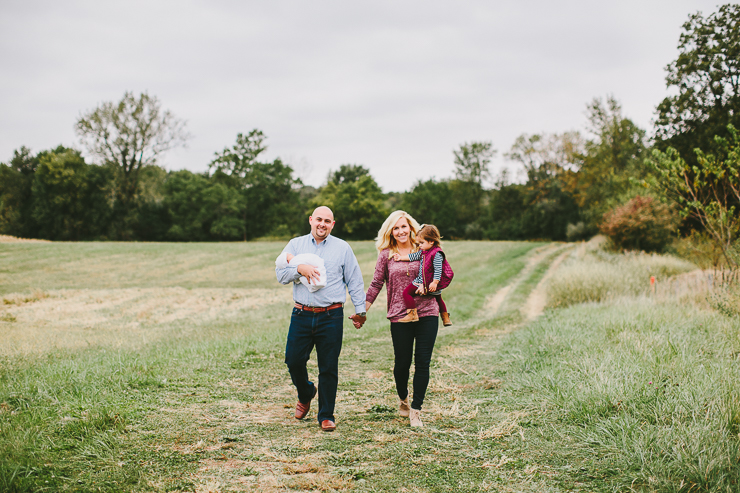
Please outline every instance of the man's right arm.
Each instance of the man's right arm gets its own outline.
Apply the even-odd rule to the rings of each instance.
[[[292,266],[288,265],[287,267],[281,269],[276,267],[276,276],[278,281],[282,284],[289,284],[299,279],[301,275],[298,271],[296,266]],[[283,253],[288,253],[292,255],[297,255],[298,253],[295,248],[294,242],[291,240],[286,246],[283,251]]]

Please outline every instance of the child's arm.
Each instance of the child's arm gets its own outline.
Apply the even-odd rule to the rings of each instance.
[[[433,269],[434,267],[433,281],[429,285],[429,289],[431,293],[437,291],[437,286],[441,278],[443,261],[444,257],[440,252],[437,252],[433,259]]]
[[[392,258],[397,261],[416,261],[421,259],[421,253],[422,253],[419,249],[419,251],[411,253],[407,255],[400,255],[399,253],[395,253],[391,258]]]

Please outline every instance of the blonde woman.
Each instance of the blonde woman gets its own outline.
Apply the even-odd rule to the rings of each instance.
[[[402,293],[419,271],[419,261],[407,262],[393,260],[394,254],[407,255],[419,250],[416,235],[420,228],[418,222],[406,212],[398,210],[390,214],[379,230],[375,245],[379,252],[373,279],[366,294],[366,310],[368,310],[385,283],[387,292],[387,317],[390,321],[390,326],[395,358],[394,375],[398,396],[400,400],[399,409],[401,416],[409,416],[411,427],[423,427],[420,417],[421,410],[429,380],[429,367],[438,330],[439,308],[435,299],[430,296],[418,297],[417,308],[418,321],[407,323],[398,322],[407,314]],[[413,356],[415,371],[413,382],[413,400],[409,403],[408,381]]]

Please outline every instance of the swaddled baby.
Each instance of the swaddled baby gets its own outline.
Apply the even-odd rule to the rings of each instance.
[[[305,276],[300,276],[300,282],[307,287],[310,292],[314,292],[326,286],[327,282],[327,277],[326,270],[323,259],[317,255],[309,253],[294,255],[284,252],[278,256],[275,262],[277,268],[282,269],[291,266],[297,267],[298,265],[305,264],[318,268],[320,276],[318,281],[314,281],[315,284],[310,283]],[[287,259],[290,254],[291,258]]]

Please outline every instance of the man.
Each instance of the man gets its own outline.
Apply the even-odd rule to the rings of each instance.
[[[335,223],[333,213],[328,207],[321,206],[315,209],[309,220],[312,233],[291,240],[283,251],[293,255],[312,253],[322,258],[325,262],[327,286],[312,293],[299,280],[303,275],[312,283],[319,281],[319,269],[308,264],[276,269],[277,280],[283,284],[294,283],[293,290],[294,305],[287,339],[285,361],[298,394],[298,401],[295,412],[296,419],[303,419],[308,413],[311,401],[317,394],[317,386],[308,379],[306,364],[315,345],[319,372],[318,385],[318,421],[323,431],[332,431],[336,428],[334,415],[338,378],[338,360],[341,350],[343,331],[343,304],[346,299],[345,285],[349,292],[356,314],[349,317],[358,330],[366,321],[364,285],[358,262],[350,246],[345,241],[330,235]]]

